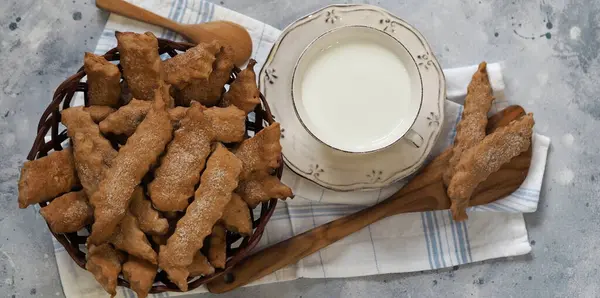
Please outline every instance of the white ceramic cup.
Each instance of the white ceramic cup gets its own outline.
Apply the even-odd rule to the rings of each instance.
[[[422,146],[423,138],[418,133],[411,129],[419,113],[423,98],[421,75],[414,59],[400,41],[385,32],[366,26],[346,26],[329,31],[314,40],[304,50],[295,67],[292,82],[292,96],[296,113],[301,123],[310,134],[324,144],[336,150],[349,153],[367,153],[382,150],[403,139],[418,147]]]

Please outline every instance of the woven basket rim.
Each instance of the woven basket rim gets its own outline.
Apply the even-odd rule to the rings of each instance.
[[[40,118],[37,129],[37,134],[27,158],[29,161],[46,156],[50,150],[58,151],[63,149],[62,144],[69,139],[65,130],[59,132],[60,110],[69,108],[75,92],[84,92],[85,105],[87,106],[87,83],[81,81],[86,75],[82,65],[76,73],[70,76],[57,87],[51,101]],[[272,198],[270,201],[262,203],[259,218],[255,220],[251,208],[250,213],[252,217],[254,232],[248,237],[243,237],[242,243],[237,248],[231,248],[231,244],[242,238],[241,236],[228,233],[227,240],[228,252],[233,251],[232,255],[228,255],[228,260],[224,269],[217,269],[214,274],[192,279],[188,283],[188,289],[192,290],[230,271],[233,266],[250,254],[251,250],[256,246],[262,237],[267,223],[273,214],[278,200]],[[79,246],[85,246],[86,236],[80,236],[76,233],[56,234],[47,225],[50,232],[65,249],[76,264],[85,270],[86,254]],[[261,102],[254,110],[255,116],[254,123],[247,119],[247,130],[256,133],[262,129],[265,121],[270,125],[275,121],[264,95],[260,93]],[[158,38],[159,50],[159,55],[166,53],[173,57],[179,52],[183,52],[196,45],[188,42],[178,42]],[[149,293],[174,292],[182,292],[179,288],[169,280],[164,271],[159,271],[156,276],[155,282]],[[120,57],[117,47],[105,52],[103,57],[109,61],[118,61]],[[129,283],[123,278],[121,273],[118,279],[118,285],[129,288]],[[283,161],[276,170],[275,174],[280,180],[283,170]],[[235,66],[231,75],[231,81],[241,70]],[[51,139],[46,143],[45,139],[49,131]],[[38,206],[45,207],[48,202],[42,202]]]

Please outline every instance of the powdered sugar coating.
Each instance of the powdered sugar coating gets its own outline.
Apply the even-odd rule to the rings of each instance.
[[[52,152],[47,156],[31,161],[26,161],[22,167],[18,185],[19,193],[18,198],[19,204],[19,208],[25,208],[30,205],[50,200],[61,194],[71,191],[72,188],[79,184],[79,180],[76,171],[72,148],[67,148],[63,150]]]
[[[238,179],[242,166],[241,161],[219,143],[208,161],[206,169],[202,175],[200,185],[195,194],[195,199],[188,207],[185,214],[178,222],[175,232],[168,240],[166,246],[161,246],[159,256],[159,266],[168,273],[170,280],[177,284],[181,290],[186,291],[188,286],[187,281],[189,274],[188,266],[192,264],[194,256],[202,247],[204,238],[212,232],[212,227],[222,216],[224,208],[230,200],[233,190],[238,186]]]
[[[111,133],[117,135],[122,134],[129,136],[133,134],[139,124],[143,121],[151,107],[152,103],[148,101],[133,99],[128,104],[121,107],[113,113],[107,116],[104,120],[99,123],[99,128],[103,134],[107,134]]]
[[[95,208],[94,215],[95,220],[89,240],[94,244],[104,243],[112,234],[128,208],[131,196],[135,188],[156,161],[172,137],[172,128],[169,115],[166,109],[168,99],[162,99],[161,92],[157,92],[153,107],[134,133],[120,150],[111,167],[107,170],[98,190],[89,200]]]
[[[456,135],[453,149],[448,168],[444,174],[443,178],[446,185],[448,186],[464,151],[474,146],[486,136],[487,114],[494,99],[486,68],[486,62],[481,62],[468,87],[462,118],[456,129]]]
[[[457,166],[457,170],[450,183],[448,190],[448,195],[452,201],[451,209],[455,220],[463,220],[467,218],[465,210],[468,206],[469,200],[474,190],[479,184],[487,179],[489,175],[499,170],[501,166],[528,149],[531,144],[532,129],[534,124],[533,116],[531,113],[518,120],[513,121],[507,126],[499,128],[493,133],[487,136],[479,143],[465,152]]]
[[[117,155],[117,151],[113,148],[108,140],[101,135],[98,125],[94,123],[89,113],[85,112],[83,107],[72,107],[62,111],[61,116],[61,121],[67,128],[67,133],[73,142],[75,164],[80,181],[86,194],[90,198],[96,192],[107,168],[109,168],[113,160]],[[90,203],[95,207],[93,201]]]
[[[173,141],[168,145],[166,155],[162,158],[160,167],[155,171],[155,178],[148,187],[151,199],[157,209],[163,211],[183,211],[188,205],[188,199],[193,196],[195,186],[200,179],[200,173],[204,168],[206,159],[210,152],[211,142],[216,141],[234,142],[242,140],[245,132],[245,114],[235,107],[221,108],[214,107],[206,110],[201,104],[194,104],[188,110],[186,115],[180,122],[180,128],[176,131]]]
[[[71,192],[61,196],[52,201],[49,205],[41,208],[40,212],[50,227],[51,230],[56,233],[69,233],[76,232],[92,222],[93,218],[93,210],[89,204],[86,195],[82,190],[77,192]]]

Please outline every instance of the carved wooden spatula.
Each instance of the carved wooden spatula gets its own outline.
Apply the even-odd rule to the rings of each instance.
[[[325,224],[264,249],[248,257],[237,264],[227,273],[216,278],[207,285],[210,292],[215,293],[223,293],[234,289],[256,280],[288,265],[293,264],[305,257],[373,223],[389,216],[403,213],[450,209],[450,203],[442,179],[442,175],[448,164],[451,150],[447,150],[432,161],[425,169],[398,192],[387,199],[373,206]],[[526,177],[530,166],[532,152],[530,147],[528,151],[513,159],[498,171],[489,176],[487,180],[480,184],[471,198],[470,206],[486,204],[502,198],[518,189]],[[507,125],[511,121],[525,115],[525,111],[519,106],[512,106],[491,117],[486,131],[490,132],[501,126]]]

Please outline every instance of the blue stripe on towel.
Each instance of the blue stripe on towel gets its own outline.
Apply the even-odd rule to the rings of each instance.
[[[425,217],[425,212],[421,212],[420,214],[421,216],[423,231],[423,233],[425,236],[426,245],[428,254],[428,258],[431,270],[432,269],[434,269],[433,262],[432,251],[429,239]]]
[[[460,247],[454,221],[452,217],[451,212],[449,209],[446,213],[446,214],[449,219],[450,224],[453,238],[453,241],[455,249],[455,253],[457,261],[457,264],[463,264],[463,262],[461,256],[459,252],[459,247]]]
[[[461,228],[461,223],[459,223],[453,220],[453,228],[455,229],[457,238],[457,242],[460,248],[459,251],[461,256],[461,260],[462,264],[466,263],[468,262],[468,258],[466,252],[466,243],[465,239],[464,234]]]
[[[437,212],[431,212],[432,215],[435,223],[435,228],[439,245],[440,251],[440,256],[442,263],[443,267],[446,267],[445,256],[442,240],[441,241],[440,229],[437,218]]]
[[[428,231],[431,242],[433,257],[436,270],[437,268],[441,268],[441,262],[440,251],[438,248],[438,242],[436,238],[435,231],[435,226],[432,212],[425,212],[425,214],[427,221]]]
[[[472,257],[470,243],[468,232],[468,228],[466,222],[462,221],[461,224],[464,230],[464,232],[466,244],[468,255],[468,262],[472,262]]]

